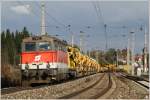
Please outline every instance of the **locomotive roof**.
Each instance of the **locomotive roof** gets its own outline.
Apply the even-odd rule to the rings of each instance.
[[[64,40],[60,40],[59,38],[53,37],[49,35],[43,35],[41,36],[31,36],[24,39],[23,38],[23,42],[38,42],[51,41],[59,42],[65,44],[63,45],[67,45],[67,42]]]

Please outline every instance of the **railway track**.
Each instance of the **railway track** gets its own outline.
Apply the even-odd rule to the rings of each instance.
[[[120,78],[121,76],[123,79],[127,79],[133,81],[138,84],[147,89],[149,89],[149,80],[146,80],[143,78],[138,77],[129,75],[124,73],[118,73]]]
[[[77,79],[78,79],[90,76],[91,75],[87,75],[85,76],[81,76],[76,78],[65,80],[59,82],[55,82],[50,84],[43,84],[45,85],[41,84],[43,85],[39,84],[35,84],[30,86],[21,87],[21,86],[14,87],[4,88],[1,89],[1,95],[13,93],[20,91],[29,90],[41,88],[48,86],[56,85],[59,84],[73,81]],[[95,74],[90,74],[93,75]]]
[[[139,81],[144,81],[149,82],[149,78],[145,78],[141,76],[142,77],[137,76],[133,76],[126,73],[120,73],[121,75],[129,79]]]
[[[97,99],[107,93],[108,91],[112,86],[112,80],[110,74],[110,72],[108,76],[109,78],[109,82],[107,87],[103,89],[103,90],[92,97],[89,99]]]
[[[130,78],[127,78],[128,75],[123,73],[117,72],[118,73],[114,72],[112,73],[114,77],[113,77],[116,84],[116,87],[113,88],[112,86],[113,91],[109,96],[109,93],[105,94],[107,95],[105,96],[100,97],[103,99],[119,99],[117,98],[122,99],[144,99],[150,97],[148,96],[149,94],[148,89],[143,88],[143,86],[139,86],[141,85],[136,82],[136,81],[140,81],[138,80],[139,78],[136,80],[135,80],[135,76],[132,80],[130,76]]]
[[[149,98],[149,87],[148,88],[147,85],[149,86],[149,82],[148,82],[146,86],[146,84],[141,83],[142,79],[138,77],[136,78],[134,75],[133,77],[130,75],[122,73],[115,73],[117,79],[121,81],[120,82],[124,84],[124,86],[125,87],[120,87],[120,89],[122,88],[124,91],[124,93],[120,95],[122,95],[122,98],[135,99],[145,99]],[[145,82],[147,82],[147,81],[142,80]]]
[[[112,85],[112,81],[111,78],[110,73],[106,74],[103,74],[98,81],[97,81],[88,87],[78,91],[72,93],[59,98],[60,99],[68,99],[73,98],[77,99],[75,98],[80,99],[78,98],[82,99],[84,98],[88,99],[87,95],[90,93],[93,93],[91,94],[93,95],[88,98],[91,99],[96,99],[103,95],[110,89]],[[104,88],[103,89],[103,85],[108,85]],[[108,84],[104,83],[107,81]],[[94,92],[94,91],[98,91],[99,92]],[[96,93],[96,94],[92,94],[94,93]]]
[[[2,97],[0,98],[7,99],[16,99],[14,98],[23,99],[30,99],[28,98],[32,99],[30,98],[35,99],[55,99],[61,97],[65,95],[74,92],[72,91],[77,91],[81,89],[85,88],[96,82],[103,74],[104,73],[100,73],[93,75],[79,79],[75,80],[76,81],[66,82],[66,83],[49,86],[38,89],[27,90],[26,92],[26,90],[13,93],[14,91],[8,94],[1,95]],[[7,91],[9,90],[8,88]]]
[[[11,89],[9,92],[14,94],[7,95],[3,95],[2,93],[3,98],[34,98],[57,99],[116,99],[118,98],[125,99],[133,98],[131,99],[138,98],[145,98],[148,94],[144,88],[138,87],[140,86],[133,81],[132,81],[122,76],[121,74],[117,73],[102,73],[95,75],[90,78],[88,77],[86,78],[82,81],[76,81],[74,84],[74,81],[68,84],[61,85],[61,84],[57,86],[44,87],[40,89],[39,89],[36,88],[39,88],[41,87],[36,87],[28,88],[28,89],[32,90],[31,89],[35,88],[37,89],[37,90],[27,91],[12,93],[15,91],[19,91],[24,89],[22,88],[19,89],[19,86],[17,89],[13,88],[9,88]],[[9,90],[5,89],[7,93],[7,91]],[[26,91],[27,89],[27,88],[25,88]],[[4,94],[4,91],[3,92]]]
[[[145,88],[149,90],[149,81],[141,78],[132,76],[126,75],[121,74],[121,76],[129,80],[131,80],[135,82]]]
[[[145,81],[134,81],[137,83],[149,90],[149,83],[147,81],[145,85]]]

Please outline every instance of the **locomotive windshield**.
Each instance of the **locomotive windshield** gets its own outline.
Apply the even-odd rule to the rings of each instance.
[[[35,51],[36,49],[36,44],[34,43],[25,43],[25,51]]]
[[[40,42],[39,45],[39,50],[51,50],[52,48],[50,44],[51,43],[45,42]]]
[[[51,44],[48,42],[29,42],[25,43],[25,51],[34,51],[41,50],[39,51],[51,50],[52,48]]]

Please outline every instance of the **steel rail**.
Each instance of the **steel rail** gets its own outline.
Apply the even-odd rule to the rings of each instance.
[[[105,73],[99,78],[100,79],[91,85],[83,89],[72,93],[59,98],[57,99],[68,99],[75,96],[79,95],[79,94],[84,92],[92,88],[100,82],[105,75]]]
[[[109,75],[108,78],[109,76],[109,81],[108,86],[101,91],[95,95],[89,98],[92,99],[97,99],[105,94],[109,91],[110,88],[111,90],[112,84],[112,79],[110,75],[110,73],[107,75]]]

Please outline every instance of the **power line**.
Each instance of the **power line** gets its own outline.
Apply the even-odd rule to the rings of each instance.
[[[31,13],[35,15],[36,17],[37,18],[38,18],[39,21],[39,18],[36,16],[38,16],[40,15],[36,13],[38,12],[34,12],[36,11],[30,9]],[[28,9],[22,1],[17,1],[17,3],[23,6],[27,9]],[[49,23],[49,20],[46,21],[52,26],[54,26]]]
[[[25,5],[23,2],[24,1],[17,1],[18,4],[24,7],[28,10],[29,10],[29,8],[26,6]],[[37,17],[34,18],[39,18],[37,16],[39,16],[35,11],[30,9],[31,10],[29,11]],[[31,24],[31,26],[32,26],[32,25]]]
[[[98,20],[98,21],[101,25],[100,19],[101,21],[101,16],[98,11],[97,4],[96,6],[97,3],[96,2],[92,2],[93,6],[97,16]]]
[[[71,33],[71,37],[72,45],[73,46],[74,41],[74,37],[73,30],[72,32],[70,27],[72,26],[70,25],[67,26],[59,21],[54,17],[46,11],[45,10],[45,15],[46,13],[48,17],[49,17],[54,21],[59,24],[59,25],[64,27],[65,31]],[[36,1],[36,5],[39,9],[40,7],[40,6]],[[68,28],[70,29],[67,29]]]
[[[17,3],[23,6],[27,9],[29,10],[28,7],[26,7],[24,3],[21,1],[17,1]],[[33,14],[39,16],[39,15],[32,10],[30,10]]]
[[[105,29],[105,33],[106,43],[106,47],[105,48],[107,52],[108,46],[108,42],[107,44],[108,41],[107,36],[108,38],[106,30],[107,26],[108,25],[104,24]]]
[[[105,23],[102,15],[102,11],[101,10],[99,1],[97,1],[96,5],[97,3],[97,9],[99,13],[100,17],[102,20],[102,24],[105,25],[107,23]]]
[[[56,26],[54,27],[59,28],[57,25],[53,25],[49,22],[52,22],[47,19],[46,22],[47,22],[49,26],[54,26],[52,27]],[[25,6],[24,6],[25,4],[21,1],[17,1],[17,3],[25,7],[27,9],[29,9]],[[36,19],[38,15],[39,17],[39,14],[36,14],[38,13],[33,10],[29,10],[36,16]],[[40,9],[41,11],[41,6],[40,5],[35,5]],[[47,12],[44,13],[49,14]],[[36,2],[35,1],[35,3],[36,3]],[[38,4],[38,3],[37,2],[37,4]]]
[[[71,33],[71,43],[73,47],[74,45],[74,33],[71,29],[71,25],[67,25],[67,26],[63,23],[62,23],[53,16],[50,14],[45,10],[45,14],[49,17],[54,21],[60,25],[58,26],[60,26],[64,27],[65,31]],[[40,6],[36,1],[36,5],[39,9],[40,7]]]
[[[35,6],[37,6],[37,8],[41,10],[41,6],[36,2],[35,1]],[[56,26],[54,27],[58,28],[60,27],[50,24],[51,21],[47,20],[49,19],[46,19],[47,21],[50,25],[51,26]],[[45,9],[45,13],[48,17],[52,18],[52,16],[49,16],[49,15]],[[54,17],[53,18],[54,20]],[[56,20],[56,19],[55,18],[55,20]]]
[[[100,23],[101,25],[101,22],[104,27],[104,30],[106,42],[106,45],[105,48],[107,52],[108,45],[107,32],[106,30],[107,26],[104,21],[102,14],[102,12],[100,6],[99,1],[95,2],[97,1],[93,2],[92,3],[95,9],[96,14],[98,18],[98,20]],[[102,20],[102,22],[99,21]]]
[[[50,14],[46,11],[45,12],[47,15],[49,17],[54,21],[64,27],[66,27],[66,25],[57,20],[57,19]],[[35,2],[37,7],[40,8],[42,7],[36,2]]]

